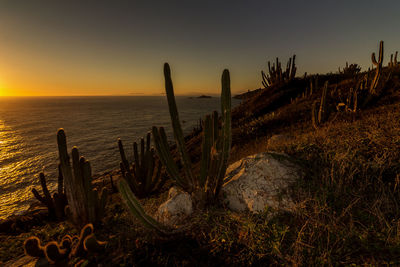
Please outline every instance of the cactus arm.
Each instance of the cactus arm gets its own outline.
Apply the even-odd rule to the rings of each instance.
[[[326,120],[326,100],[328,84],[328,81],[326,81],[323,89],[321,98],[320,107],[318,115],[318,122],[321,123]]]
[[[98,201],[98,194],[96,189],[92,191],[91,178],[91,169],[89,161],[85,160],[82,156],[80,160],[81,171],[85,193],[84,195],[86,198],[85,202],[87,206],[88,216],[88,220],[91,224],[96,222],[96,213]]]
[[[71,212],[72,219],[75,220],[74,218],[78,217],[76,211],[81,209],[81,204],[76,201],[78,192],[73,189],[75,185],[75,181],[73,176],[70,162],[69,157],[67,151],[67,146],[65,133],[63,129],[59,129],[57,135],[57,139],[59,154],[60,163],[61,169],[64,179],[65,185],[65,189],[68,201],[69,209]]]
[[[127,160],[123,145],[121,140],[118,137],[118,146],[122,162],[123,166],[124,164],[124,169],[127,171],[129,171],[129,162]]]
[[[158,130],[156,126],[152,128],[153,133],[154,141],[159,158],[165,167],[169,175],[177,184],[183,188],[188,189],[189,187],[187,181],[180,176],[178,168],[172,157],[163,126]]]
[[[216,195],[218,195],[222,185],[226,170],[229,158],[231,145],[232,141],[231,122],[231,100],[230,77],[229,72],[226,68],[223,72],[222,79],[221,84],[222,82],[221,103],[221,109],[223,121],[222,130],[222,160],[221,164],[219,168],[218,178],[218,182],[216,190]]]
[[[63,182],[64,184],[63,177],[61,169],[60,164],[58,164],[58,188],[57,190],[59,194],[63,194],[64,193]]]
[[[138,150],[138,146],[136,142],[135,141],[133,145],[134,157],[134,164],[133,168],[135,173],[135,177],[142,177],[142,173],[140,167],[139,155]],[[141,182],[140,180],[139,182]]]
[[[212,144],[212,134],[213,136],[212,124],[210,115],[206,115],[205,120],[203,133],[202,150],[202,154],[200,170],[199,184],[200,186],[204,186],[209,168],[210,160],[210,155]]]
[[[194,184],[195,180],[192,171],[191,162],[186,150],[184,138],[182,129],[180,123],[179,116],[174,95],[173,85],[171,77],[171,72],[168,63],[165,63],[164,66],[165,86],[169,109],[171,120],[173,130],[178,149],[180,153],[184,170],[187,177],[191,184]]]
[[[122,179],[119,183],[119,190],[124,201],[128,207],[130,212],[138,219],[147,227],[151,229],[154,229],[162,233],[165,233],[165,227],[154,219],[148,215],[146,214],[141,205],[132,192],[129,188],[129,185],[123,180]]]
[[[376,66],[376,72],[373,81],[371,85],[370,90],[371,93],[375,93],[376,88],[380,79],[381,74],[382,70],[383,54],[384,52],[383,41],[380,41],[379,56],[378,61],[376,60],[375,53],[372,53],[371,59],[373,64]]]

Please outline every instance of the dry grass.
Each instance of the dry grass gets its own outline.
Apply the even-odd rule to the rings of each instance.
[[[118,194],[112,196],[104,224],[96,230],[100,238],[109,241],[106,253],[97,259],[106,266],[145,266],[154,265],[181,266],[204,265],[210,266],[233,265],[286,265],[309,266],[358,265],[400,265],[400,95],[398,78],[394,77],[385,95],[370,107],[355,114],[332,113],[328,121],[315,131],[311,124],[311,104],[319,95],[308,98],[298,98],[290,105],[290,98],[299,95],[306,83],[299,81],[282,89],[274,88],[271,92],[261,91],[253,99],[249,99],[234,112],[233,145],[230,162],[234,162],[243,157],[268,150],[284,152],[293,157],[305,170],[305,177],[293,187],[292,197],[297,204],[291,213],[281,213],[273,217],[267,208],[264,213],[255,215],[245,213],[237,214],[229,211],[223,206],[216,206],[204,211],[197,211],[188,221],[188,230],[179,235],[167,238],[158,236],[153,232],[142,227],[138,221],[129,215]],[[33,233],[37,233],[45,239],[59,239],[69,228],[60,223],[60,229],[53,225],[35,229],[30,233],[23,233],[19,236],[4,238],[1,244],[0,259],[4,261],[22,252],[22,240]],[[151,214],[166,197],[167,186],[161,195],[142,200],[146,210]],[[201,136],[194,134],[188,142],[192,159],[198,160]],[[268,140],[274,134],[285,134],[286,138],[272,142]],[[340,80],[339,75],[321,76],[321,80],[328,79]],[[339,83],[345,90],[349,81]],[[249,111],[245,106],[254,108]]]

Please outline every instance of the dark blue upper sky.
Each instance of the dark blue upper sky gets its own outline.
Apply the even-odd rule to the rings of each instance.
[[[155,94],[163,92],[162,64],[167,61],[172,67],[174,84],[178,93],[218,93],[220,89],[220,76],[224,68],[230,68],[233,92],[237,92],[260,87],[260,70],[266,67],[266,62],[278,56],[286,63],[287,58],[293,54],[297,55],[298,74],[337,71],[338,66],[344,66],[346,62],[359,64],[365,69],[371,65],[370,54],[377,50],[379,41],[385,40],[385,63],[390,59],[390,53],[400,49],[400,1],[288,1],[98,1],[28,1],[0,1],[0,88],[4,95],[54,95]]]

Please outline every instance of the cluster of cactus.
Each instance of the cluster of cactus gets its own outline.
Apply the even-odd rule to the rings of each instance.
[[[146,146],[144,138],[141,139],[140,146],[140,155],[138,151],[138,145],[135,141],[133,145],[134,157],[134,163],[130,165],[125,154],[124,148],[120,139],[118,141],[118,145],[121,158],[120,166],[122,175],[129,185],[131,189],[138,198],[143,198],[149,196],[150,194],[158,192],[165,182],[166,179],[163,179],[161,173],[161,164],[159,160],[156,161],[154,149],[150,147],[151,137],[150,139],[151,134],[148,132],[146,139]]]
[[[361,72],[361,67],[358,66],[358,64],[351,64],[349,65],[347,61],[345,66],[342,71],[339,66],[339,73],[344,75],[347,76],[351,76],[349,77],[356,75]]]
[[[181,157],[182,165],[184,174],[180,173],[179,169],[172,156],[165,131],[163,127],[153,127],[152,131],[157,152],[159,157],[166,169],[169,175],[174,181],[179,186],[185,191],[191,194],[195,205],[200,208],[216,200],[220,192],[224,179],[229,157],[232,137],[231,132],[231,98],[229,70],[224,70],[222,76],[222,89],[221,96],[222,116],[220,119],[216,111],[211,115],[206,116],[204,123],[202,150],[199,176],[195,176],[192,169],[192,163],[187,152],[175,100],[169,64],[165,63],[164,68],[165,84],[172,126],[178,150]],[[132,214],[140,220],[146,226],[154,229],[165,234],[166,228],[154,219],[146,214],[138,201],[130,189],[127,181],[121,180],[119,184],[119,190],[128,207]]]
[[[393,58],[393,54],[391,54],[390,63],[389,61],[388,67],[391,68],[396,68],[400,66],[400,64],[397,60],[398,51],[396,51],[394,56]]]
[[[72,153],[72,168],[71,166],[69,157],[67,151],[66,135],[63,129],[59,129],[57,136],[60,163],[60,167],[64,181],[68,204],[65,209],[66,215],[76,226],[80,227],[89,223],[95,224],[100,222],[103,217],[108,194],[107,188],[103,188],[99,197],[97,189],[92,189],[92,176],[90,163],[83,157],[79,158],[79,152],[77,148],[73,146]]]
[[[376,66],[376,70],[375,75],[370,87],[370,93],[372,94],[376,94],[376,89],[378,85],[380,78],[382,74],[382,67],[384,51],[383,41],[380,41],[378,62],[376,59],[375,53],[372,53],[371,57],[372,61],[372,63]]]
[[[317,105],[318,101],[313,102],[312,109],[312,121],[313,127],[317,129],[319,125],[326,121],[328,113],[327,108],[326,99],[327,97],[328,81],[326,81],[322,90],[322,95],[320,100],[320,104],[317,113]]]
[[[54,219],[61,220],[65,218],[65,208],[67,204],[67,199],[64,191],[63,184],[63,176],[59,165],[58,167],[58,173],[59,171],[58,180],[58,185],[57,192],[51,195],[47,187],[47,184],[45,176],[43,172],[39,173],[39,177],[43,193],[43,196],[40,195],[38,191],[34,188],[32,191],[33,195],[44,205],[48,208],[49,217]]]
[[[87,224],[82,229],[79,236],[75,236],[65,235],[60,242],[52,241],[42,246],[40,239],[35,236],[27,238],[24,243],[24,250],[26,255],[37,258],[45,258],[49,264],[64,265],[69,259],[78,258],[84,258],[90,255],[95,255],[103,251],[107,242],[98,241],[94,233],[94,229],[92,224]]]
[[[273,64],[272,67],[270,61],[268,61],[268,73],[270,74],[267,74],[263,71],[261,71],[262,79],[262,85],[266,88],[274,84],[278,84],[288,82],[294,79],[296,72],[297,69],[295,65],[295,59],[296,55],[292,55],[294,56],[288,59],[290,60],[287,63],[286,70],[282,71],[281,63],[280,63],[278,58],[276,58],[276,63]]]

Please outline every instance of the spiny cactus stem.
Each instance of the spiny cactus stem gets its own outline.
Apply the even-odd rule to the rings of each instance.
[[[168,63],[165,63],[164,66],[165,86],[171,120],[172,125],[174,134],[178,149],[180,153],[185,173],[187,177],[191,182],[193,184],[195,184],[195,180],[192,171],[191,162],[186,150],[184,138],[182,129],[180,123],[179,115],[177,109],[174,93],[172,80],[171,77],[171,72]]]

